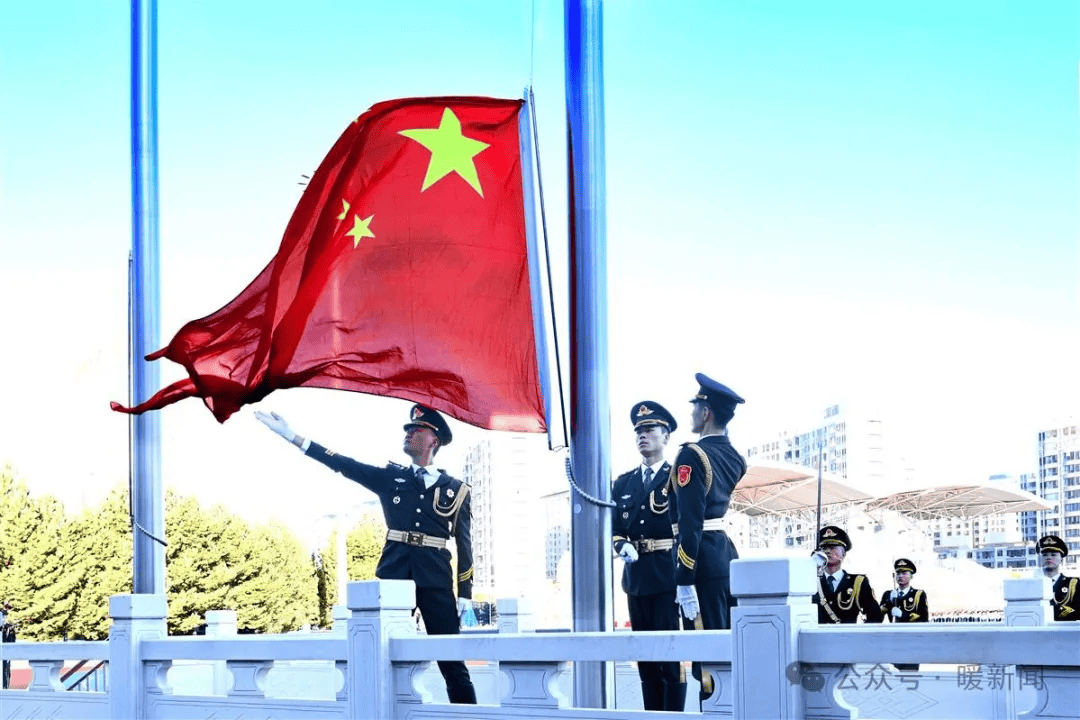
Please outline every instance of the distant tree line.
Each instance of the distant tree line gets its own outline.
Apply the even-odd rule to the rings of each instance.
[[[196,633],[210,609],[235,609],[239,628],[252,632],[281,633],[309,625],[329,627],[337,595],[335,535],[320,552],[310,553],[287,527],[280,523],[251,524],[220,506],[203,508],[196,499],[169,491],[165,497],[167,626],[170,634]],[[63,504],[49,495],[34,497],[9,465],[0,470],[0,604],[10,603],[9,617],[17,624],[19,640],[99,640],[108,637],[108,597],[132,592],[132,537],[127,488],[116,488],[99,506],[76,515],[66,515]],[[385,534],[381,519],[366,517],[346,534],[349,577],[354,580],[372,579]]]

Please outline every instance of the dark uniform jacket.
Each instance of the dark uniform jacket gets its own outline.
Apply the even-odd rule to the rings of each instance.
[[[612,497],[617,506],[612,523],[614,549],[617,554],[629,542],[634,542],[639,558],[636,562],[624,564],[622,588],[629,595],[646,595],[674,591],[674,549],[644,552],[637,541],[644,539],[672,540],[674,536],[669,511],[672,496],[669,486],[670,465],[664,462],[652,479],[648,488],[644,486],[641,467],[619,476],[613,486]]]
[[[903,596],[893,599],[893,591],[887,591],[883,593],[879,604],[884,617],[891,622],[903,623],[912,622],[928,622],[929,616],[927,597],[925,591],[909,587],[907,591]],[[892,612],[893,607],[898,607],[901,613],[900,617],[893,617]]]
[[[1071,621],[1080,620],[1080,593],[1078,587],[1080,580],[1066,576],[1062,574],[1058,578],[1053,587],[1053,596],[1051,601],[1053,608],[1055,621]]]
[[[388,529],[422,534],[443,539],[456,538],[458,597],[468,598],[472,596],[473,562],[471,535],[471,504],[468,485],[443,473],[431,488],[425,488],[423,481],[415,477],[410,468],[392,463],[383,468],[365,464],[335,453],[312,441],[306,454],[370,490],[379,497]],[[412,579],[420,588],[441,588],[452,591],[454,578],[451,566],[451,554],[448,549],[412,545],[387,539],[376,572],[376,577],[383,579]]]
[[[814,594],[812,600],[818,607],[818,624],[856,623],[861,612],[865,617],[865,621],[871,623],[879,623],[883,621],[882,609],[875,600],[872,588],[867,576],[845,572],[835,592],[830,591],[826,577],[819,577],[819,592]],[[821,603],[822,591],[830,612]]]
[[[707,436],[694,443],[686,443],[681,447],[670,475],[670,481],[675,497],[671,504],[670,517],[678,527],[675,563],[675,585],[694,585],[696,581],[729,576],[730,561],[738,557],[737,551],[725,532],[703,531],[704,520],[723,518],[725,514],[734,488],[746,472],[746,462],[732,446],[727,436]]]

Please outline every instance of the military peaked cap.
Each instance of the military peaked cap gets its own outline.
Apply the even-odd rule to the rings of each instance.
[[[424,427],[433,431],[438,439],[440,446],[447,446],[452,440],[452,433],[446,421],[439,412],[416,403],[410,411],[410,422],[403,426],[405,430],[415,427]]]
[[[695,403],[702,402],[707,404],[725,423],[733,417],[737,405],[746,402],[743,398],[726,386],[710,378],[702,373],[697,373],[694,378],[700,386],[698,392],[689,402]]]
[[[647,400],[637,403],[632,407],[630,415],[631,421],[635,430],[645,427],[654,426],[661,426],[669,432],[675,431],[677,427],[677,422],[670,412],[657,402]]]
[[[818,534],[818,547],[829,545],[839,545],[847,550],[851,550],[851,542],[847,533],[842,529],[836,526],[829,525],[821,528]]]
[[[915,574],[916,572],[916,566],[911,560],[904,558],[899,558],[894,563],[894,571],[898,573],[905,571]]]
[[[1051,551],[1056,551],[1061,553],[1063,557],[1068,555],[1069,550],[1067,544],[1059,537],[1055,535],[1045,535],[1037,542],[1037,549],[1039,553]]]

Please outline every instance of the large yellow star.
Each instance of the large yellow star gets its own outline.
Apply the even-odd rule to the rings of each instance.
[[[432,153],[421,190],[422,192],[436,182],[454,171],[483,197],[483,192],[477,174],[473,158],[490,145],[462,135],[460,121],[450,108],[445,108],[438,129],[416,129],[404,130],[399,133],[421,144]]]
[[[367,237],[375,238],[375,234],[370,231],[369,226],[374,216],[373,214],[361,221],[358,215],[354,215],[354,225],[352,229],[345,234],[348,236],[352,236],[354,240],[354,249],[358,246],[362,238]]]

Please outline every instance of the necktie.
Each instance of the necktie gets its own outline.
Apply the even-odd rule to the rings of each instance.
[[[647,488],[650,483],[653,475],[653,471],[650,467],[646,467],[643,474],[643,483]]]
[[[424,467],[418,467],[414,469],[414,477],[419,480],[422,485],[426,485],[426,478],[427,472]]]
[[[830,592],[835,593],[836,589],[836,580],[835,576],[828,576],[828,581]]]

